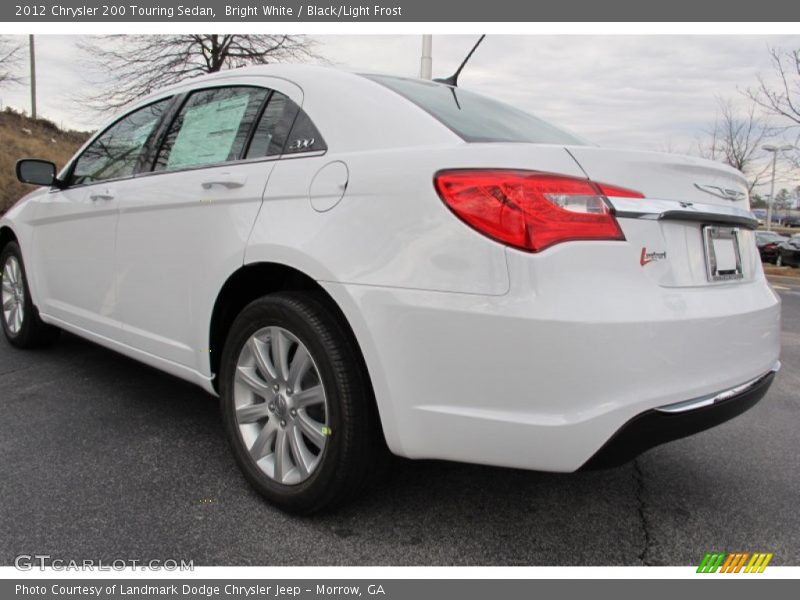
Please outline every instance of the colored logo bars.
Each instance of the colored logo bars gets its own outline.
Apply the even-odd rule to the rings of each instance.
[[[746,573],[763,573],[773,556],[773,553],[706,553],[696,572],[699,573],[737,573],[741,572]]]

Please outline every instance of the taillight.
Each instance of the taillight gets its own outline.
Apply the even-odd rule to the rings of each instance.
[[[625,240],[624,236],[613,214],[613,210],[607,200],[607,196],[643,198],[639,192],[573,177],[529,171],[492,169],[488,170],[452,170],[438,172],[435,177],[435,186],[444,203],[463,221],[481,233],[505,244],[530,252],[537,252],[558,243],[576,240]]]

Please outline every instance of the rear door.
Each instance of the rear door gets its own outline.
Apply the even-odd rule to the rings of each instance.
[[[210,318],[216,296],[229,275],[242,265],[245,245],[261,205],[264,189],[280,152],[269,151],[271,134],[262,123],[271,117],[275,86],[282,86],[284,92],[299,96],[301,91],[289,83],[263,78],[252,78],[240,83],[193,90],[187,94],[172,123],[164,130],[150,173],[140,175],[127,188],[120,204],[116,259],[120,312],[128,345],[208,375],[208,341]]]

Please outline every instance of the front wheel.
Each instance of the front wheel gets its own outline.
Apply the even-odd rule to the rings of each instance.
[[[21,348],[30,348],[48,345],[55,341],[59,334],[59,330],[42,322],[32,300],[20,248],[16,242],[8,242],[0,254],[0,276],[2,307],[2,325],[5,336],[12,345]]]
[[[355,341],[338,319],[315,294],[298,292],[271,294],[248,305],[235,320],[225,345],[220,372],[221,408],[227,436],[238,464],[249,481],[264,497],[285,510],[310,513],[341,504],[359,491],[367,481],[380,451],[380,429],[370,385]]]

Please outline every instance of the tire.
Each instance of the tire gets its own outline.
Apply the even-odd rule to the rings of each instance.
[[[60,330],[41,321],[38,311],[32,301],[20,248],[16,242],[8,242],[0,254],[0,277],[2,285],[2,314],[0,318],[5,336],[11,344],[19,348],[27,349],[46,346],[54,343],[60,334]]]
[[[352,336],[315,293],[281,292],[262,297],[245,307],[233,323],[222,354],[220,372],[221,411],[227,437],[239,467],[252,486],[269,501],[286,511],[307,514],[336,507],[357,495],[370,480],[385,448],[372,390],[360,353]],[[286,356],[286,361],[274,360],[274,356]],[[305,365],[304,375],[297,377]]]

